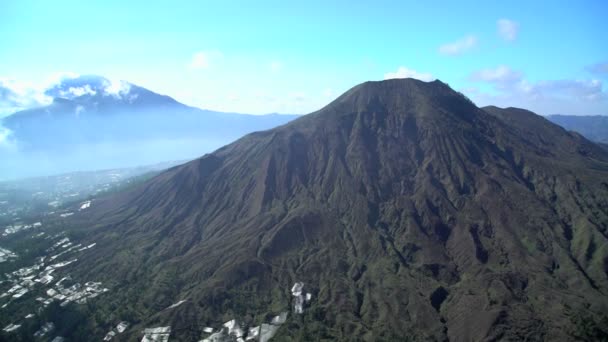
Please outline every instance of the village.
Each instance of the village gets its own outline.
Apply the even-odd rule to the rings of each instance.
[[[6,334],[17,333],[25,321],[33,318],[40,312],[54,302],[58,302],[61,308],[73,303],[77,305],[84,304],[89,300],[110,291],[99,282],[89,281],[84,283],[74,282],[68,273],[63,272],[66,266],[78,262],[78,255],[96,246],[96,243],[82,244],[73,242],[62,233],[52,235],[44,231],[42,222],[27,223],[11,223],[0,231],[3,238],[24,231],[32,232],[31,238],[48,240],[50,247],[46,250],[46,254],[37,258],[34,264],[4,274],[0,282],[0,310],[4,310],[13,305],[21,305],[26,301],[34,301],[39,308],[20,318],[16,318],[2,329]],[[204,337],[198,342],[223,342],[270,341],[277,333],[281,325],[287,321],[289,311],[283,311],[268,321],[255,326],[248,326],[238,319],[233,319],[216,328],[210,327],[203,327]],[[292,312],[296,315],[302,314],[313,296],[304,290],[304,283],[296,282],[290,290],[292,298]],[[160,326],[143,329],[141,342],[168,342],[172,331],[171,326]],[[55,323],[45,321],[33,335],[34,338],[48,338],[52,342],[64,342],[63,336],[52,336],[56,329]],[[89,209],[93,201],[87,200],[77,205],[73,211],[63,210],[53,211],[45,214],[66,218],[72,216],[75,212]],[[103,341],[110,341],[127,330],[132,325],[128,322],[120,321],[104,336]],[[0,248],[0,263],[17,260],[19,256],[8,249]],[[181,300],[164,309],[170,310],[178,307],[188,300]],[[12,221],[20,222],[19,216]],[[48,203],[52,206],[56,203]]]
[[[261,323],[260,325],[249,327],[239,320],[235,319],[225,322],[222,326],[217,328],[209,327],[204,327],[203,331],[207,336],[198,342],[242,342],[253,341],[266,342],[271,340],[276,334],[280,327],[288,320],[289,311],[284,311],[273,317],[269,322]],[[291,288],[291,292],[293,299],[293,314],[299,315],[304,313],[305,306],[312,300],[312,294],[304,291],[304,283],[300,282],[296,282]],[[162,327],[148,328],[143,330],[143,336],[141,342],[168,342],[171,332],[171,326],[160,326]],[[168,307],[167,309],[175,308],[186,301],[182,300]]]
[[[94,247],[95,243],[85,245],[72,243],[69,238],[62,233],[51,235],[42,230],[42,223],[37,222],[32,224],[14,225],[5,228],[2,235],[5,236],[26,230],[35,230],[30,238],[47,240],[50,247],[45,250],[46,254],[38,257],[35,263],[2,275],[0,282],[0,310],[5,310],[14,305],[23,305],[27,302],[37,303],[38,308],[20,318],[16,316],[13,321],[2,329],[6,333],[13,333],[19,330],[26,321],[34,317],[53,302],[58,302],[62,308],[72,303],[83,304],[89,300],[110,291],[99,282],[90,281],[83,284],[73,281],[69,274],[62,270],[67,266],[78,261],[78,255]],[[5,248],[0,248],[0,263],[18,260],[19,256],[15,253]],[[54,322],[45,322],[33,336],[40,337],[51,334],[55,328]],[[80,205],[79,210],[88,209],[91,205],[91,201],[85,201]],[[63,341],[63,337],[57,336],[51,341],[58,342]],[[122,332],[129,325],[125,323],[121,327]]]

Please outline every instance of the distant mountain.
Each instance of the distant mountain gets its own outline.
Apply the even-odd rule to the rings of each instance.
[[[43,149],[53,146],[60,146],[101,141],[114,141],[140,139],[161,139],[183,137],[235,138],[252,131],[266,129],[287,122],[296,116],[290,115],[251,115],[214,112],[187,106],[178,102],[169,96],[161,95],[124,81],[114,82],[99,76],[83,76],[73,79],[68,79],[46,91],[47,95],[54,97],[54,102],[49,106],[21,111],[7,117],[1,123],[12,132],[13,136],[24,148]]]
[[[595,116],[585,116],[563,115],[550,115],[546,117],[551,121],[569,130],[577,132],[583,135],[589,139],[597,142],[608,143],[608,116],[597,115]]]
[[[188,107],[167,96],[158,94],[146,89],[125,81],[111,81],[103,77],[98,76],[88,75],[70,79],[66,79],[46,91],[45,94],[54,98],[67,99],[72,101],[76,104],[83,105],[97,113],[110,112],[117,110],[142,110],[148,108],[159,108],[184,109]]]
[[[272,130],[253,133],[199,159],[171,169],[126,192],[96,200],[89,210],[75,214],[68,224],[83,237],[82,244],[96,243],[96,247],[65,268],[77,282],[94,279],[110,285],[112,293],[95,301],[95,324],[88,325],[94,338],[101,338],[116,317],[128,317],[133,326],[121,337],[128,341],[140,338],[144,327],[171,326],[171,338],[182,341],[200,340],[205,326],[218,326],[234,317],[252,327],[276,312],[302,302],[289,291],[299,281],[312,296],[301,314],[293,312],[278,332],[282,341],[364,341],[599,340],[608,338],[608,152],[579,135],[567,131],[532,112],[516,108],[478,107],[440,81],[426,83],[409,78],[359,84],[319,111]]]
[[[4,118],[0,124],[11,131],[10,139],[17,150],[2,157],[13,162],[0,167],[0,180],[4,174],[17,174],[40,169],[40,160],[51,169],[43,174],[141,165],[176,159],[192,159],[251,132],[272,128],[294,119],[296,115],[251,115],[215,112],[187,106],[178,102],[169,96],[161,95],[125,81],[114,82],[99,76],[82,76],[74,79],[67,79],[46,91],[47,95],[54,97],[53,103],[48,106],[21,111]],[[41,175],[33,173],[22,176]]]

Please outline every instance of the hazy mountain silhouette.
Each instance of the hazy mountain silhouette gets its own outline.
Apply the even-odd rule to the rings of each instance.
[[[48,173],[109,168],[140,165],[178,159],[192,159],[230,142],[250,132],[272,128],[294,119],[296,115],[251,115],[215,112],[187,106],[178,102],[169,96],[161,95],[125,81],[114,82],[99,76],[82,76],[72,79],[66,79],[45,92],[54,98],[53,103],[47,106],[20,111],[4,118],[0,123],[11,132],[10,139],[15,148],[9,151],[0,150],[0,156],[9,162],[0,169],[0,180],[4,174],[21,174],[39,168],[40,161],[51,163]]]
[[[549,115],[547,118],[551,121],[569,130],[578,132],[587,138],[594,141],[604,143],[604,144],[608,143],[608,116],[597,115],[593,116],[558,115]]]

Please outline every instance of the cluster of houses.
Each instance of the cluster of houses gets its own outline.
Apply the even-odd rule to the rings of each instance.
[[[38,228],[42,227],[42,222],[37,222],[30,224],[26,224],[22,223],[20,217],[14,217],[13,222],[5,227],[1,234],[4,238],[9,235],[17,233],[21,231],[30,229],[34,228]],[[62,218],[66,218],[74,215],[74,212],[69,211],[57,212],[53,211],[51,212],[47,212],[46,215],[58,215]],[[90,208],[92,203],[89,199],[80,204],[78,211],[86,210]],[[48,202],[48,206],[57,206],[61,203],[58,201]],[[18,211],[14,211],[13,214],[16,215]]]
[[[166,327],[146,328],[143,332],[144,335],[141,341],[144,342],[168,342],[171,331],[171,326]]]
[[[242,342],[253,341],[266,342],[271,340],[276,334],[279,329],[287,320],[289,312],[285,311],[271,318],[270,322],[263,323],[257,326],[249,327],[245,324],[235,319],[225,322],[220,328],[204,327],[203,332],[208,336],[198,342]],[[300,282],[296,282],[291,289],[291,293],[294,298],[293,310],[294,314],[303,314],[305,305],[312,299],[312,294],[304,291],[304,283]],[[141,342],[168,342],[171,331],[171,326],[148,328],[144,329]],[[186,301],[182,300],[168,307],[167,309],[175,308]]]
[[[304,283],[300,282],[296,282],[293,286],[291,290],[292,295],[294,298],[294,313],[298,314],[302,314],[304,310],[304,305],[312,299],[312,293],[304,293]]]
[[[103,340],[104,341],[109,341],[113,339],[116,335],[121,334],[128,328],[129,324],[128,322],[123,321],[119,323],[118,323],[115,328],[112,328],[106,335]]]
[[[43,324],[38,331],[34,333],[34,337],[40,339],[51,334],[55,329],[55,325],[51,322],[46,322],[48,323]],[[50,340],[52,342],[64,342],[65,338],[61,336],[57,336]]]
[[[83,304],[89,299],[109,291],[98,282],[87,282],[83,285],[77,282],[72,282],[70,275],[62,274],[61,269],[77,261],[76,254],[94,247],[95,243],[84,246],[80,244],[73,244],[69,238],[59,235],[46,236],[46,239],[55,240],[51,247],[46,250],[47,255],[38,257],[33,265],[20,268],[12,272],[4,274],[0,283],[1,287],[5,289],[0,295],[0,310],[5,309],[10,305],[21,305],[23,300],[35,299],[39,304],[39,311],[53,302],[58,301],[62,307],[72,303]],[[19,329],[24,321],[36,316],[31,313],[21,319],[17,318],[2,330],[7,333],[11,333]],[[33,336],[40,337],[50,334],[55,327],[52,322],[47,322]],[[0,249],[0,257],[4,255],[4,258],[15,257],[14,253],[4,249]],[[63,337],[57,336],[53,341],[62,341]],[[127,327],[121,326],[122,332]],[[41,232],[38,237],[45,236]],[[30,293],[36,293],[30,297]]]
[[[17,256],[16,254],[7,249],[1,248],[0,249],[0,263],[4,262],[12,258],[16,258]]]
[[[9,235],[14,234],[23,230],[25,230],[33,228],[38,228],[42,226],[42,222],[36,222],[32,224],[12,224],[8,226],[7,225],[1,235],[5,237]]]

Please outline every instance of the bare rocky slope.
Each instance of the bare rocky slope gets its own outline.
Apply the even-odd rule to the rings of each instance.
[[[414,340],[418,341],[545,340],[599,339],[608,337],[608,152],[579,135],[571,133],[530,112],[521,109],[488,107],[481,109],[440,81],[426,83],[409,78],[359,84],[319,111],[272,130],[254,133],[199,159],[171,169],[133,189],[95,201],[91,210],[75,215],[73,222],[83,237],[98,244],[71,269],[75,277],[99,280],[112,289],[112,296],[99,299],[99,307],[115,316],[126,313],[139,323],[126,338],[137,338],[138,328],[171,324],[173,340],[199,340],[202,327],[237,317],[252,324],[292,305],[291,284],[300,280],[314,296],[302,315],[292,315],[279,331],[276,340]],[[163,310],[179,300],[188,300],[174,310]]]

